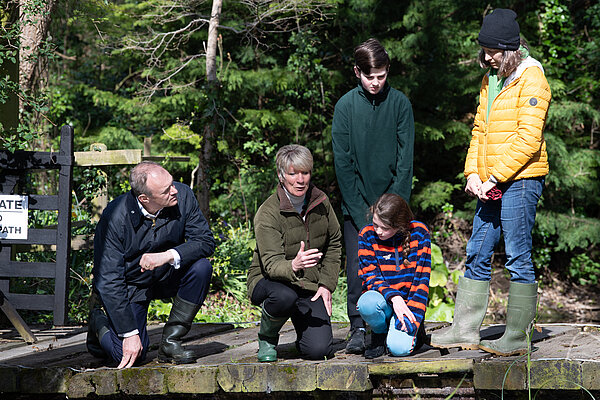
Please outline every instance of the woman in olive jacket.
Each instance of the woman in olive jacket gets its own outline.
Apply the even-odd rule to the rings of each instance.
[[[337,284],[341,260],[341,235],[339,223],[327,195],[310,183],[313,161],[310,151],[301,145],[288,145],[281,148],[276,155],[277,170],[279,181],[276,192],[261,205],[254,219],[256,246],[247,281],[249,297],[254,305],[261,306],[262,312],[260,329],[258,334],[259,342],[258,361],[275,361],[277,357],[276,347],[279,337],[279,331],[287,319],[291,319],[297,334],[296,346],[305,359],[322,359],[333,357],[333,339],[330,319],[332,308],[332,294]]]
[[[551,98],[551,92],[541,64],[530,56],[527,44],[521,39],[515,11],[506,9],[497,9],[484,18],[478,39],[481,46],[479,61],[481,66],[489,69],[482,82],[479,104],[465,165],[466,186],[465,191],[478,199],[473,225],[473,233],[467,245],[466,273],[459,281],[452,327],[444,332],[431,334],[431,346],[444,348],[459,347],[466,349],[479,349],[505,356],[525,353],[528,347],[527,336],[536,313],[537,285],[531,254],[532,248],[532,231],[536,214],[536,207],[541,195],[548,170],[546,147],[543,130]],[[479,329],[486,313],[491,275],[491,258],[502,233],[504,237],[507,269],[511,275],[505,333],[498,340],[480,340]]]

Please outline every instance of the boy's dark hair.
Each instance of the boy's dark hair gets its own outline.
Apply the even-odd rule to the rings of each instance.
[[[387,52],[378,40],[371,38],[356,47],[354,51],[354,57],[356,66],[365,74],[371,74],[371,69],[380,68],[389,68],[390,60]]]

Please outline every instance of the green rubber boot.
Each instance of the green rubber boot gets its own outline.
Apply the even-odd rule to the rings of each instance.
[[[262,314],[259,332],[258,334],[259,342],[259,348],[257,357],[259,362],[271,362],[277,360],[277,353],[276,348],[279,338],[279,331],[288,319],[283,317],[279,318],[270,316],[262,305]]]
[[[169,318],[163,329],[162,339],[159,347],[158,356],[159,361],[164,362],[172,362],[176,364],[184,364],[193,363],[197,360],[192,350],[185,350],[182,346],[182,338],[189,332],[194,318],[200,307],[200,305],[189,302],[177,296],[176,296],[173,302]]]
[[[474,280],[461,276],[459,280],[452,326],[444,331],[432,333],[430,345],[437,348],[446,348],[459,347],[466,350],[479,348],[480,335],[479,330],[485,316],[488,303],[490,282]]]
[[[495,354],[505,356],[526,354],[528,347],[528,338],[536,312],[537,304],[537,283],[527,284],[512,282],[510,284],[508,305],[507,307],[506,328],[502,337],[496,340],[483,340],[480,344],[480,349]]]

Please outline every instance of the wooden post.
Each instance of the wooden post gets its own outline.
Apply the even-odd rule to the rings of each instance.
[[[26,343],[30,344],[37,342],[37,339],[33,333],[28,326],[20,316],[10,302],[8,302],[3,292],[0,289],[0,308],[4,313],[12,324],[17,330]]]
[[[73,163],[73,145],[74,141],[73,128],[68,125],[64,125],[61,130],[60,154],[66,162],[59,168],[58,215],[56,253],[56,269],[54,303],[54,311],[53,316],[55,325],[65,325],[68,317],[67,307],[70,261],[71,219]]]
[[[151,142],[152,138],[150,137],[146,137],[144,138],[143,147],[143,157],[147,157],[151,156]]]
[[[91,220],[95,222],[98,222],[103,211],[106,207],[108,203],[108,185],[107,187],[108,178],[106,173],[103,169],[99,169],[101,175],[103,175],[105,181],[105,185],[101,188],[98,195],[92,199],[93,210],[93,214]],[[97,152],[101,153],[107,151],[107,146],[102,143],[95,143],[90,146],[90,152]]]

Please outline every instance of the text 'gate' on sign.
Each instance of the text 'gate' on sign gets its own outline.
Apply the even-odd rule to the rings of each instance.
[[[12,195],[0,195],[0,239],[27,239],[28,213],[28,196]]]

